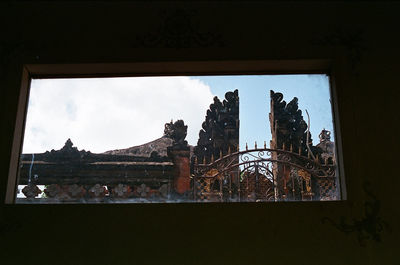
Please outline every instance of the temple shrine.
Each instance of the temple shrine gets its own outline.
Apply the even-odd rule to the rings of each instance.
[[[323,129],[319,135],[319,143],[314,146],[309,127],[298,105],[298,98],[294,98],[288,103],[284,102],[282,93],[270,92],[270,109],[269,118],[272,137],[268,147],[266,142],[250,146],[246,143],[245,151],[239,148],[239,94],[237,90],[226,93],[222,102],[216,96],[207,111],[196,146],[190,146],[185,139],[187,134],[187,126],[182,120],[166,123],[163,136],[149,143],[124,149],[112,150],[97,154],[75,148],[69,138],[61,149],[34,154],[22,154],[21,158],[18,183],[25,186],[21,191],[25,198],[17,198],[17,203],[98,203],[197,202],[253,202],[335,200],[339,199],[335,144],[331,140],[331,132]]]

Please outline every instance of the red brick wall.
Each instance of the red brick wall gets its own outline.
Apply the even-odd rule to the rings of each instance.
[[[174,178],[174,188],[177,193],[182,194],[190,190],[190,151],[188,150],[173,150],[175,151],[171,151],[172,158],[174,163],[174,173],[175,171]]]

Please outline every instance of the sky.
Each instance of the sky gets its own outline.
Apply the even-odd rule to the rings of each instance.
[[[268,147],[271,136],[269,121],[270,103],[270,90],[277,92],[283,93],[284,99],[288,103],[297,96],[299,108],[302,112],[304,120],[308,123],[308,119],[305,110],[306,108],[310,116],[310,130],[314,145],[319,143],[318,135],[324,128],[334,133],[333,126],[332,109],[330,99],[330,95],[329,76],[318,74],[306,75],[274,75],[230,76],[226,78],[222,78],[218,76],[200,77],[199,79],[212,88],[212,92],[222,99],[225,92],[230,90],[239,89],[240,113],[240,126],[239,139],[241,151],[244,149],[247,141],[249,147],[253,146],[256,141],[258,146],[262,146],[265,140]]]
[[[270,90],[283,93],[285,102],[289,102],[294,96],[299,98],[299,107],[303,112],[303,118],[308,121],[304,109],[309,111],[311,122],[311,133],[315,144],[318,143],[318,134],[323,128],[333,131],[333,127],[330,100],[329,79],[326,75],[243,75],[239,76],[196,76],[150,77],[98,78],[50,79],[33,79],[31,85],[23,148],[23,153],[39,153],[54,149],[59,150],[69,137],[79,150],[83,149],[96,153],[143,144],[161,137],[164,130],[164,124],[172,120],[183,119],[188,126],[188,133],[186,140],[192,145],[196,145],[199,131],[209,106],[216,95],[222,101],[226,92],[238,89],[240,104],[240,143],[242,150],[247,142],[252,146],[256,140],[260,147],[265,140],[268,144],[271,137],[268,117],[270,101]]]

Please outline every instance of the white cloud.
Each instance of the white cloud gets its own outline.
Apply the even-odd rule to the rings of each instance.
[[[165,123],[171,120],[183,119],[188,126],[188,142],[193,145],[197,144],[198,134],[213,96],[210,87],[198,80],[187,77],[137,77],[135,78],[68,79],[48,79],[32,80],[25,134],[23,153],[42,152],[48,150],[61,148],[69,137],[78,149],[89,150],[93,152],[103,152],[107,150],[125,148],[146,143],[162,136]]]

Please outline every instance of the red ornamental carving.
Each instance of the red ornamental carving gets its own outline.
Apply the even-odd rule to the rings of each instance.
[[[145,185],[146,184],[142,184],[138,187],[137,187],[136,191],[140,197],[147,197],[149,192],[150,192],[150,188]]]
[[[61,187],[57,184],[50,184],[52,185],[48,185],[44,191],[47,197],[52,198],[58,197],[58,196],[62,191]]]
[[[126,198],[130,196],[131,194],[131,189],[128,185],[122,184],[118,184],[112,191],[113,196],[119,198]]]
[[[73,198],[82,198],[86,193],[86,191],[82,186],[75,184],[71,185],[68,185],[66,189],[67,192],[69,196],[71,196]]]
[[[107,189],[103,186],[99,184],[95,184],[94,186],[89,189],[89,195],[94,198],[101,198],[108,194],[108,193]]]

